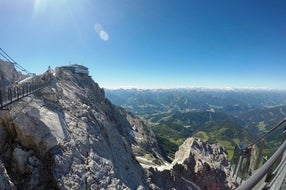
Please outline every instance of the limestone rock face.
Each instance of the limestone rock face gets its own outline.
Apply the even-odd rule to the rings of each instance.
[[[228,162],[226,152],[222,146],[215,144],[210,144],[199,139],[192,138],[188,138],[179,148],[175,155],[175,158],[171,164],[167,166],[154,168],[149,169],[150,173],[149,173],[151,181],[155,184],[160,188],[165,189],[169,189],[173,188],[178,189],[223,189],[234,189],[236,184],[232,182],[230,171],[230,166]]]
[[[14,66],[11,62],[4,61],[0,59],[0,88],[4,88],[4,87],[9,85],[10,84],[14,81],[18,80],[21,76],[22,75],[18,72],[16,70]]]
[[[18,103],[13,105],[10,111],[2,116],[8,121],[2,123],[2,130],[8,131],[5,137],[10,142],[8,146],[3,147],[4,157],[4,164],[8,169],[16,188],[24,187],[28,189],[38,188],[81,189],[135,189],[148,186],[145,179],[145,173],[133,154],[132,145],[137,142],[132,135],[133,131],[132,127],[120,109],[113,105],[105,98],[104,91],[89,76],[72,73],[62,68],[57,68],[54,74],[51,86],[32,96],[24,99]]]
[[[131,129],[129,133],[133,138],[132,149],[136,157],[136,158],[139,162],[144,168],[148,168],[154,166],[166,165],[166,162],[162,156],[162,154],[157,142],[156,138],[153,132],[150,127],[149,127],[137,117],[136,117],[130,113],[126,112],[125,110],[121,108],[121,111],[124,116],[130,124],[132,128]]]
[[[223,148],[217,145],[213,145],[193,139],[188,139],[180,148],[174,161],[170,164],[164,161],[152,130],[138,118],[119,107],[113,105],[105,96],[104,91],[88,75],[73,73],[63,68],[57,68],[53,73],[51,84],[37,93],[25,98],[11,106],[9,111],[1,111],[0,134],[0,189],[172,189],[179,189],[196,188],[207,189],[213,188],[220,189],[230,189],[232,184],[228,179],[229,165]]]

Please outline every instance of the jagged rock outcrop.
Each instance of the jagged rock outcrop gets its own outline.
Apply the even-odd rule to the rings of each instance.
[[[137,117],[136,117],[132,114],[127,112],[123,109],[121,107],[121,111],[126,118],[130,124],[132,128],[131,135],[135,140],[133,144],[132,142],[132,148],[134,155],[135,153],[136,158],[144,168],[148,168],[152,166],[164,165],[167,163],[166,162],[162,156],[162,154],[157,142],[155,135],[151,129],[150,127],[149,127],[142,121]]]
[[[1,162],[0,163],[0,189],[10,190],[14,190],[16,189],[14,185],[11,181],[10,177],[9,177],[5,168]]]
[[[105,98],[104,92],[88,75],[76,74],[61,68],[57,68],[54,73],[51,86],[44,89],[36,94],[21,101],[13,106],[9,112],[2,113],[2,123],[0,128],[5,132],[3,139],[7,139],[3,143],[1,156],[11,180],[17,188],[34,189],[32,188],[43,189],[51,188],[66,189],[127,189],[148,188],[144,170],[137,161],[132,150],[132,144],[137,144],[134,128],[127,119],[127,113],[120,108],[113,105]],[[128,115],[129,120],[132,116]],[[133,119],[136,124],[136,118]]]
[[[11,62],[4,61],[0,59],[0,89],[1,89],[6,86],[10,85],[12,82],[16,81],[22,77],[21,73],[17,72],[17,71],[14,66]]]
[[[208,189],[212,187],[222,189],[229,189],[231,185],[230,180],[227,180],[229,169],[224,149],[216,145],[210,145],[204,142],[192,139],[188,139],[180,148],[173,163],[169,164],[163,160],[154,135],[151,129],[136,117],[119,107],[113,105],[105,96],[104,91],[88,75],[74,73],[63,68],[57,68],[53,73],[50,86],[12,105],[9,111],[1,111],[0,136],[0,171],[0,188],[15,189],[168,189],[173,188],[177,189],[196,188]]]
[[[210,144],[199,139],[192,138],[188,138],[179,148],[175,155],[175,159],[173,161],[170,165],[154,168],[149,168],[149,176],[152,183],[156,184],[159,188],[164,189],[169,189],[173,188],[178,189],[222,189],[222,190],[235,188],[235,183],[232,181],[230,173],[230,166],[227,157],[226,152],[224,148],[217,144]]]

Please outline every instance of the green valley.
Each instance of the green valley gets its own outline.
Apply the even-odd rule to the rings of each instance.
[[[253,142],[257,138],[264,134],[268,131],[286,116],[286,91],[264,90],[250,90],[236,89],[232,90],[210,89],[182,89],[156,90],[120,89],[118,90],[106,90],[107,96],[112,102],[121,106],[145,120],[152,128],[157,138],[158,143],[164,154],[171,161],[179,146],[189,137],[197,137],[212,143],[218,143],[225,147],[228,152],[229,159],[232,157],[235,144],[237,143],[241,145]],[[268,156],[272,153],[275,148],[279,146],[281,139],[282,129],[276,129],[278,130],[266,139],[265,150],[264,154]]]

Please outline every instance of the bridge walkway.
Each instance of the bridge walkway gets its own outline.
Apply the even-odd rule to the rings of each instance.
[[[25,97],[37,92],[42,89],[46,87],[50,84],[50,77],[46,77],[49,76],[51,74],[48,72],[47,76],[45,76],[45,80],[44,80],[39,76],[35,76],[33,81],[32,82],[28,82],[20,85],[15,85],[15,86],[2,89],[0,89],[0,110],[8,109],[7,108],[8,106],[24,98]]]

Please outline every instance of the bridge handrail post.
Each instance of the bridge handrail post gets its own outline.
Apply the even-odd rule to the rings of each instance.
[[[234,173],[235,179],[235,181],[237,181],[238,175],[241,169],[242,157],[243,156],[239,156],[238,164],[237,165]]]
[[[25,87],[25,95],[28,96],[29,89],[28,85],[23,86]]]
[[[265,138],[262,138],[260,142],[260,145],[257,158],[254,168],[254,170],[258,169],[261,163],[261,161],[263,153],[265,142]]]
[[[15,87],[13,87],[13,92],[15,100],[17,97],[17,88]]]
[[[20,98],[20,96],[19,87],[16,87],[16,92],[18,101]]]
[[[237,145],[236,143],[233,156],[231,163],[232,166],[234,166],[233,174],[232,176],[238,183],[237,179],[239,178],[240,180],[239,184],[243,182],[243,180],[244,180],[248,178],[250,173],[252,173],[253,169],[253,160],[254,150],[253,145],[249,144],[244,144],[241,148],[238,143]]]
[[[239,162],[239,160],[240,156],[237,157],[237,155],[239,151],[240,148],[238,144],[236,144],[234,150],[233,156],[231,162],[231,166],[233,166],[234,164],[233,173],[232,177],[236,176],[238,168]]]
[[[12,89],[10,88],[8,88],[8,101],[9,99],[11,103],[13,99],[12,93]]]
[[[3,103],[2,90],[0,90],[0,99],[1,109],[3,107]]]
[[[29,95],[31,90],[31,88],[30,84],[28,85],[27,86],[27,95]]]
[[[11,103],[13,101],[15,92],[14,91],[14,87],[11,87]]]

